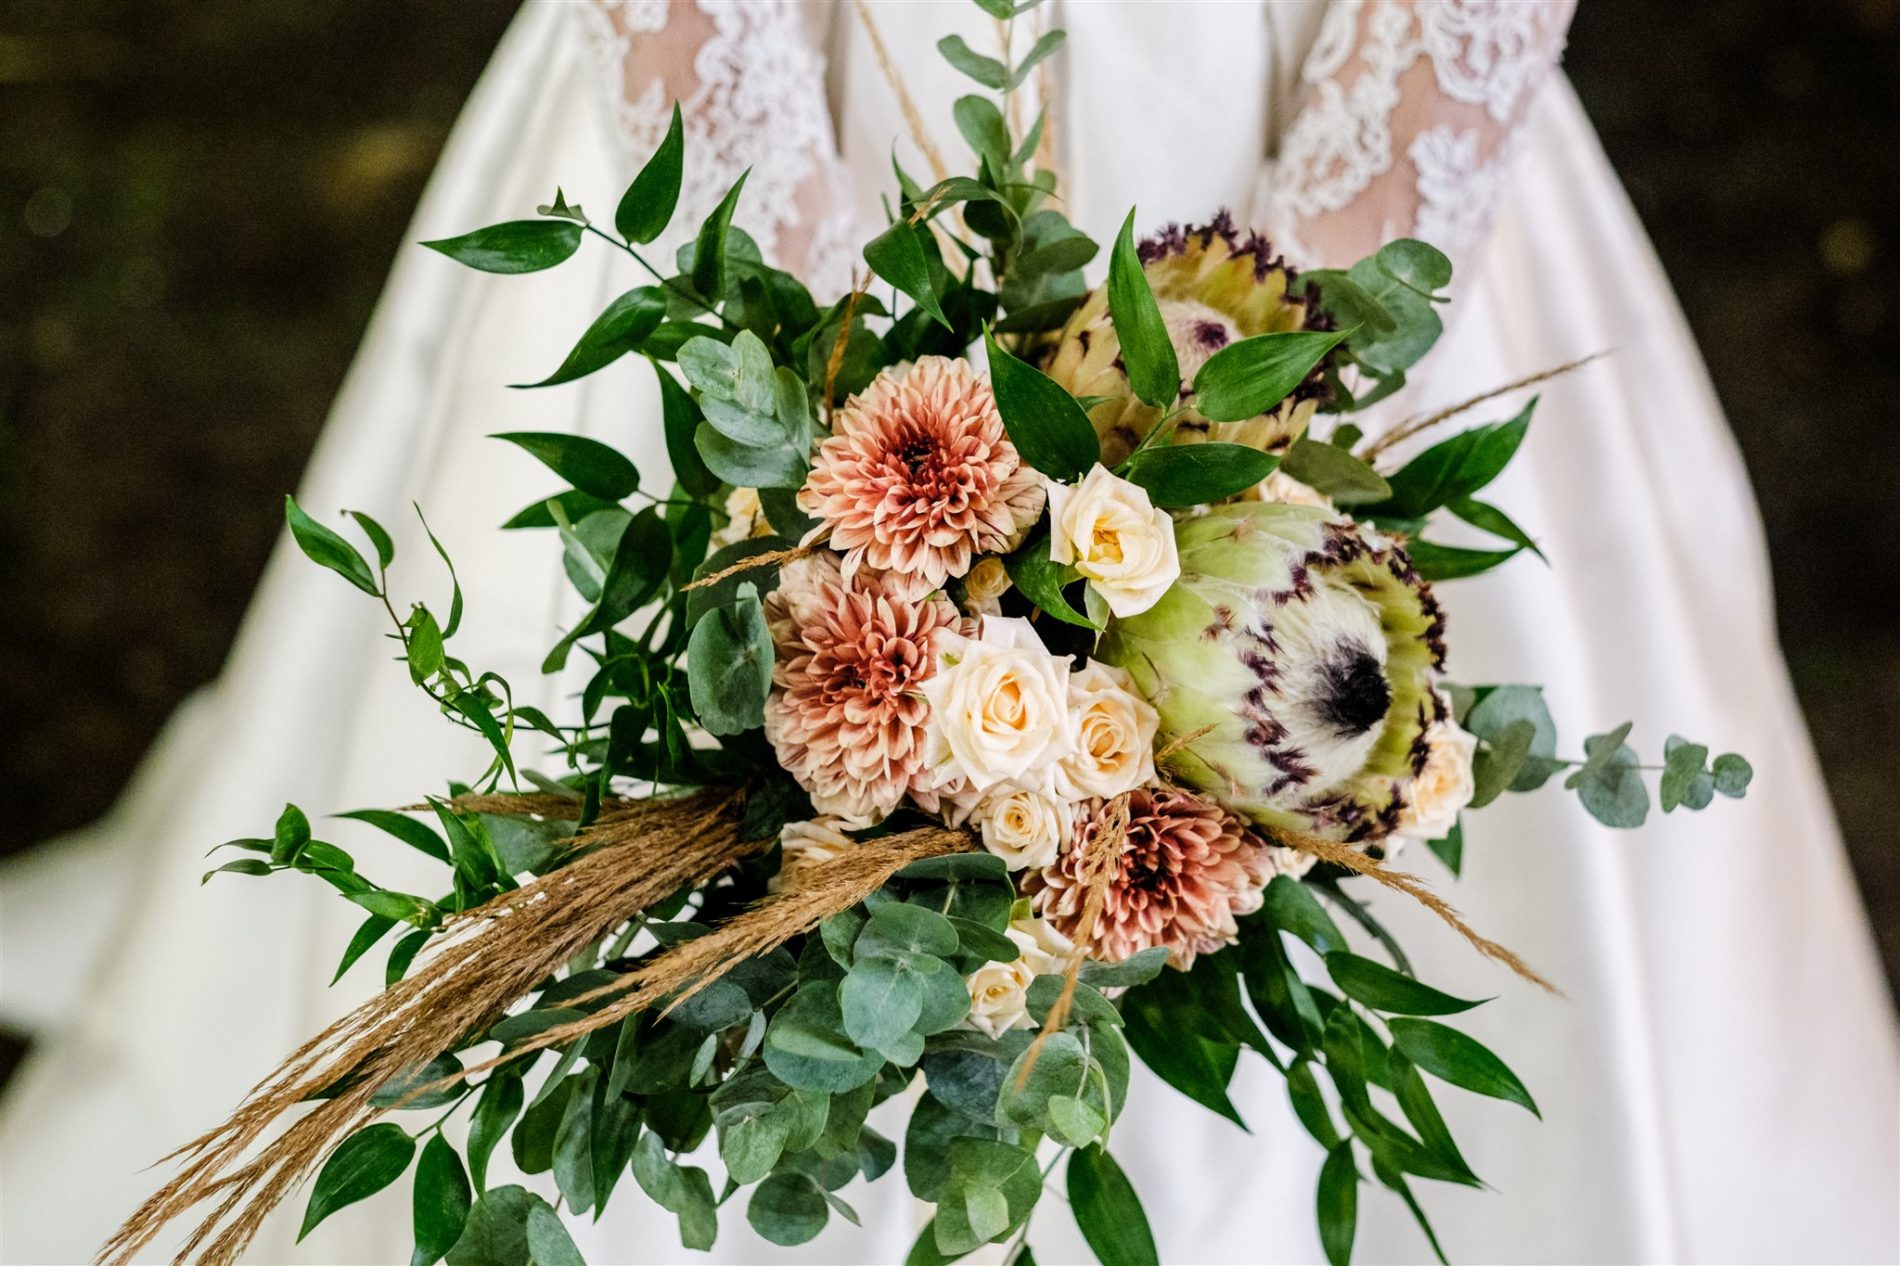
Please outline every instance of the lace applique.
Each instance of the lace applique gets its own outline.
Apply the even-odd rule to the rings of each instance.
[[[1497,204],[1512,132],[1521,123],[1535,89],[1558,58],[1572,8],[1569,0],[1337,0],[1328,9],[1302,72],[1305,97],[1256,193],[1255,213],[1290,256],[1323,264],[1348,264],[1394,235],[1416,234],[1467,264],[1479,249]]]
[[[670,124],[673,100],[679,100],[686,137],[686,164],[679,209],[661,246],[668,250],[687,240],[742,173],[751,170],[735,219],[757,242],[768,263],[796,271],[822,299],[847,289],[852,237],[848,203],[832,194],[844,181],[825,94],[825,59],[808,38],[795,5],[782,0],[597,0],[569,7],[584,17],[589,46],[611,94],[609,100],[627,155],[629,174],[655,150]]]
[[[1442,124],[1418,134],[1407,152],[1417,173],[1418,204],[1411,232],[1456,259],[1468,258],[1481,240],[1501,198],[1503,178],[1515,147],[1511,146],[1487,162],[1480,157],[1480,135],[1474,130],[1458,130]]]
[[[1445,0],[1441,3],[1421,4],[1417,9],[1421,41],[1430,58],[1439,89],[1458,101],[1483,106],[1493,121],[1509,124],[1520,102],[1556,61],[1562,47],[1560,29],[1553,47],[1546,6],[1533,3],[1497,3],[1493,0]]]

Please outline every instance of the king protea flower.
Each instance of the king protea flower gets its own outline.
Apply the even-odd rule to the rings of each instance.
[[[1288,294],[1297,274],[1255,233],[1241,239],[1226,211],[1207,225],[1185,228],[1173,224],[1138,246],[1142,263],[1176,353],[1184,393],[1203,364],[1227,344],[1260,334],[1309,328],[1320,317],[1306,298]],[[1120,359],[1120,345],[1109,314],[1105,288],[1098,288],[1070,318],[1046,367],[1050,376],[1078,397],[1109,397],[1089,412],[1103,445],[1103,460],[1111,466],[1126,456],[1150,431],[1162,412],[1135,399]],[[1325,390],[1317,372],[1269,414],[1238,423],[1212,424],[1190,409],[1174,425],[1172,440],[1177,443],[1217,439],[1279,452],[1304,432]]]
[[[1254,823],[1352,841],[1377,839],[1397,827],[1408,783],[1427,758],[1429,730],[1444,708],[1432,682],[1443,657],[1443,619],[1431,592],[1396,545],[1372,530],[1316,508],[1240,501],[1176,523],[1182,577],[1155,606],[1137,617],[1110,620],[1095,657],[1125,669],[1160,714],[1159,744],[1196,735],[1167,762],[1173,775]]]
[[[870,573],[845,581],[837,555],[823,551],[785,565],[779,587],[765,599],[765,611],[775,646],[773,686],[765,708],[764,730],[782,766],[806,789],[818,811],[862,827],[887,816],[919,778],[928,708],[917,688],[937,670],[937,637],[958,625],[959,615],[948,598],[909,599],[888,590],[884,578]]]
[[[835,415],[832,436],[822,442],[806,485],[798,494],[798,505],[830,526],[830,545],[844,554],[843,573],[849,578],[861,565],[889,574],[892,586],[917,597],[967,573],[979,554],[1009,552],[1040,516],[1044,498],[1041,482],[1007,437],[988,382],[965,361],[931,355],[906,368],[888,369]]]

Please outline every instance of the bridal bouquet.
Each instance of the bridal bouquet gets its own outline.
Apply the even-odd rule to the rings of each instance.
[[[124,1262],[171,1220],[206,1204],[179,1260],[233,1260],[269,1210],[311,1173],[303,1230],[413,1172],[414,1266],[566,1266],[581,1260],[560,1216],[598,1212],[626,1177],[677,1219],[684,1243],[709,1248],[727,1205],[773,1244],[797,1245],[852,1212],[849,1184],[888,1174],[936,1209],[908,1260],[946,1263],[993,1242],[1028,1264],[1034,1212],[1057,1170],[1082,1233],[1104,1263],[1156,1262],[1148,1219],[1112,1149],[1135,1058],[1196,1104],[1240,1122],[1226,1090],[1244,1051],[1271,1064],[1320,1150],[1317,1220],[1329,1260],[1349,1259],[1359,1185],[1368,1177],[1406,1203],[1438,1253],[1414,1180],[1480,1184],[1434,1103],[1446,1086],[1537,1109],[1503,1060],[1444,1019],[1479,1005],[1423,983],[1356,890],[1377,883],[1426,904],[1477,950],[1541,985],[1517,956],[1481,936],[1393,857],[1423,848],[1458,870],[1462,814],[1557,781],[1606,825],[1640,825],[1652,798],[1626,724],[1565,749],[1536,686],[1445,681],[1446,622],[1434,589],[1538,548],[1484,493],[1525,439],[1532,411],[1458,431],[1393,464],[1391,447],[1501,392],[1366,441],[1354,414],[1395,390],[1438,335],[1450,263],[1427,243],[1401,239],[1347,270],[1297,271],[1225,216],[1137,241],[1132,211],[1108,250],[1103,287],[1083,280],[1099,248],[1063,216],[1036,122],[1019,130],[1013,92],[1062,39],[1055,31],[1014,62],[945,40],[943,54],[986,89],[954,109],[976,169],[923,187],[898,169],[889,225],[863,248],[864,284],[825,308],[733,225],[742,179],[672,260],[646,258],[675,216],[684,159],[680,118],[604,225],[558,195],[538,215],[427,245],[474,269],[520,274],[567,263],[586,244],[629,253],[653,274],[594,318],[543,389],[640,357],[656,370],[670,481],[592,438],[543,433],[500,436],[550,467],[563,486],[504,525],[548,532],[586,609],[543,664],[580,686],[568,718],[516,703],[509,682],[456,655],[464,604],[396,606],[390,534],[356,513],[366,552],[289,502],[289,527],[305,553],[388,608],[396,651],[442,714],[493,748],[486,771],[406,809],[346,813],[446,868],[438,896],[387,889],[294,807],[220,872],[314,874],[365,912],[337,974],[386,943],[383,992],[300,1049],[223,1124],[182,1150],[182,1169],[104,1250]],[[1661,808],[1702,808],[1747,786],[1747,762],[1671,736],[1659,762]],[[1494,544],[1447,544],[1443,520],[1461,520]],[[977,0],[1005,22],[1028,5]],[[516,763],[540,739],[543,769]]]

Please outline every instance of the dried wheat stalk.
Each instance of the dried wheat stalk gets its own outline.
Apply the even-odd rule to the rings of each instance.
[[[169,1223],[212,1201],[179,1250],[174,1262],[230,1263],[238,1258],[272,1208],[344,1138],[377,1113],[370,1100],[381,1088],[483,1030],[568,960],[647,907],[685,886],[705,883],[759,845],[740,839],[741,791],[715,789],[667,800],[621,803],[576,839],[592,849],[569,865],[471,911],[440,935],[416,972],[315,1036],[254,1089],[229,1120],[163,1159],[181,1159],[180,1171],[141,1206],[100,1250],[98,1262],[127,1263]],[[274,1123],[314,1095],[353,1077],[350,1088],[320,1103],[250,1155]]]

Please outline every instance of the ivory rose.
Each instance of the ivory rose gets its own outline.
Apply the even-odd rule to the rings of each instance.
[[[779,873],[768,882],[768,890],[775,892],[797,886],[811,869],[836,858],[856,847],[856,842],[845,832],[843,820],[830,816],[822,816],[811,820],[788,822],[780,830],[781,860]]]
[[[1445,837],[1457,822],[1459,814],[1470,802],[1475,792],[1472,763],[1478,739],[1448,719],[1436,722],[1426,734],[1427,757],[1423,768],[1411,781],[1392,841],[1388,842],[1388,854],[1399,839],[1425,841]]]
[[[1049,654],[1026,619],[985,617],[975,638],[943,631],[936,641],[941,667],[918,687],[929,707],[923,763],[941,782],[960,777],[971,791],[984,792],[1004,782],[1028,786],[1069,753],[1071,745],[1067,713],[1069,668],[1067,659]]]
[[[965,979],[971,995],[971,1011],[964,1024],[993,1038],[1010,1029],[1032,1027],[1033,1021],[1027,1012],[1026,991],[1037,976],[1062,972],[1073,943],[1041,919],[1028,918],[1012,922],[1005,934],[1019,947],[1019,957],[1011,962],[987,962]]]
[[[1081,671],[1071,673],[1069,684],[1069,713],[1076,746],[1058,765],[1057,788],[1068,799],[1095,797],[1109,798],[1155,780],[1154,741],[1159,723],[1157,711],[1136,692],[1133,680],[1125,670],[1091,660]]]
[[[1173,521],[1166,511],[1155,507],[1144,489],[1116,476],[1098,463],[1075,487],[1052,483],[1048,491],[1051,524],[1050,557],[1054,563],[1074,566],[1118,618],[1139,615],[1154,605],[1180,574]]]
[[[1045,790],[1016,788],[991,796],[976,811],[984,848],[1003,859],[1011,870],[1043,867],[1053,863],[1062,845],[1068,841],[1073,815],[1066,801]]]

